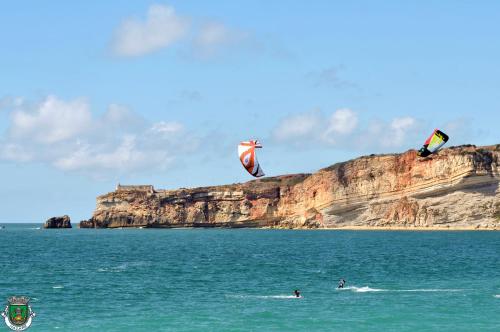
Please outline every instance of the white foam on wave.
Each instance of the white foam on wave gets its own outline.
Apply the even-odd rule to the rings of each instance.
[[[96,271],[100,272],[103,272],[118,273],[122,272],[126,270],[126,266],[122,265],[114,267],[108,267],[100,268]]]
[[[61,285],[57,285],[52,287],[54,289],[61,289],[65,287]]]
[[[500,294],[496,294],[498,295],[494,295],[495,298],[500,298]]]
[[[100,272],[104,272],[117,273],[124,272],[126,269],[127,268],[122,266],[118,266],[116,267],[112,267],[106,268],[108,267],[102,268],[100,268],[96,271]]]
[[[458,292],[465,291],[465,289],[410,289],[384,289],[372,288],[368,286],[359,287],[353,286],[348,286],[350,287],[338,288],[337,289],[338,291],[349,290],[355,292],[361,293],[368,292]]]
[[[129,268],[134,268],[139,267],[150,266],[152,262],[146,261],[138,261],[134,262],[126,262],[116,266],[106,267],[100,268],[96,271],[101,272],[106,272],[117,273],[126,271]]]
[[[361,287],[357,287],[353,286],[352,288],[354,292],[375,292],[388,291],[385,289],[372,288],[368,286]]]
[[[394,290],[392,291],[399,292],[460,292],[466,290],[464,289],[408,289],[406,290]]]
[[[363,292],[375,292],[388,291],[385,289],[381,289],[373,288],[366,286],[361,287],[353,286],[347,286],[349,287],[339,288],[335,289],[338,291],[344,291]]]
[[[39,230],[42,228],[40,227],[32,227],[27,229],[34,230]]]
[[[298,297],[294,295],[246,295],[230,294],[225,296],[228,298],[232,298],[249,299],[295,299],[302,298],[302,296]]]

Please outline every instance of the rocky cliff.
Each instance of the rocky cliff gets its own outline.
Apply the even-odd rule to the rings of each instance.
[[[292,228],[376,228],[380,227],[425,228],[461,228],[500,229],[500,165],[500,145],[481,147],[469,145],[445,149],[427,158],[418,158],[414,149],[401,154],[365,156],[325,168],[313,174],[299,174],[265,178],[240,184],[173,190],[158,190],[145,186],[125,186],[97,198],[97,207],[91,219],[82,222],[81,227],[261,227]]]

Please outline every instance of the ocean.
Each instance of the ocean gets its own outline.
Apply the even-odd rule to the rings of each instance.
[[[95,229],[44,230],[37,224],[5,224],[5,229],[0,230],[0,305],[4,308],[8,297],[14,295],[28,295],[36,315],[29,331],[335,331],[500,331],[500,232],[460,231],[380,231],[213,229]],[[339,278],[347,279],[346,289],[336,289]],[[295,299],[291,293],[298,288],[304,297]],[[8,330],[0,320],[0,331]]]

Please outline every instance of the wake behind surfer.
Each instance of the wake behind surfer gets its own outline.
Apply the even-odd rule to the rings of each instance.
[[[344,280],[343,278],[339,280],[338,288],[341,289],[339,288],[344,288],[345,282],[346,284],[345,278]]]

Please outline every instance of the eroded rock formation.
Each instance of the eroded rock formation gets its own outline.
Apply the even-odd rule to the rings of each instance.
[[[97,207],[91,219],[82,222],[81,227],[207,227],[211,226],[232,227],[326,228],[349,227],[381,227],[500,228],[500,209],[499,168],[500,145],[483,147],[469,145],[445,149],[428,158],[418,158],[414,149],[401,154],[367,156],[330,166],[312,174],[299,174],[265,178],[240,184],[173,190],[155,190],[150,187],[123,187],[97,198]]]
[[[63,215],[65,216],[55,217],[50,218],[44,223],[44,228],[72,228],[70,220],[70,217],[67,215]]]

